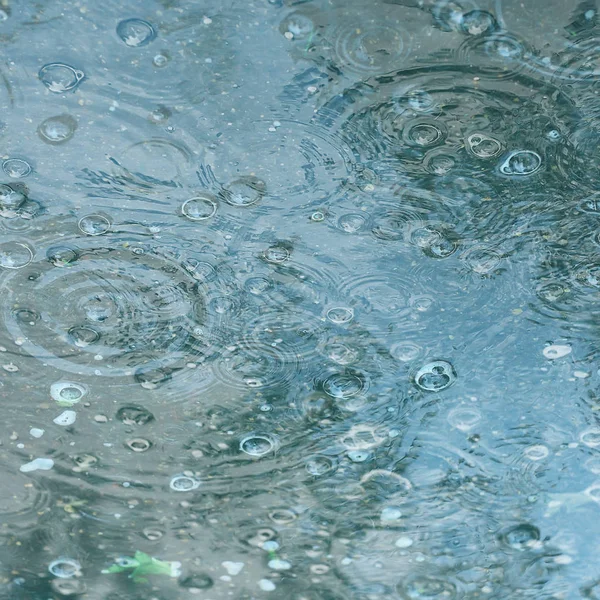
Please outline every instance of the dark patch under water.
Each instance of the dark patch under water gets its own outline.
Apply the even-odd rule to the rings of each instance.
[[[322,0],[33,2],[0,0],[0,176],[0,488],[0,599],[174,600],[178,599],[413,600],[599,598],[600,408],[598,360],[600,344],[600,28],[597,1],[537,0]]]

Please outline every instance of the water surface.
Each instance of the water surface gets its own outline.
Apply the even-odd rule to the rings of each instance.
[[[0,128],[0,393],[3,423],[0,435],[0,599],[44,600],[68,597],[95,600],[263,599],[324,600],[600,599],[599,539],[600,457],[598,378],[600,302],[600,29],[597,2],[494,0],[322,0],[33,2],[0,0]]]

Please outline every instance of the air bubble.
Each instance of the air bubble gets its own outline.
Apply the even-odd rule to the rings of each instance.
[[[264,195],[266,191],[266,185],[261,179],[249,176],[239,178],[223,186],[222,195],[226,202],[232,206],[241,207],[245,207],[250,206],[258,202]]]
[[[489,159],[497,156],[503,151],[503,146],[501,142],[485,134],[479,133],[473,133],[467,137],[466,143],[466,147],[469,152],[478,158],[483,159]]]
[[[272,436],[268,434],[250,434],[242,439],[239,447],[242,452],[251,456],[258,457],[263,456],[274,450],[277,444],[276,439]]]
[[[182,204],[181,211],[184,216],[190,220],[195,221],[201,221],[208,220],[216,214],[217,210],[217,205],[212,196],[207,194],[205,195],[199,195],[189,199]]]
[[[549,451],[547,447],[541,444],[539,445],[533,445],[528,447],[524,450],[524,454],[526,458],[533,461],[537,461],[545,459],[549,456]]]
[[[332,460],[325,456],[313,456],[306,461],[305,467],[307,472],[312,476],[319,477],[331,472],[334,468],[334,464]]]
[[[65,381],[54,382],[50,387],[50,394],[53,399],[60,404],[70,406],[77,404],[88,392],[87,386],[78,383]]]
[[[541,156],[534,151],[526,150],[512,151],[501,165],[500,168],[502,174],[514,176],[525,176],[530,175],[536,172],[541,168],[542,162]]]
[[[533,548],[540,539],[540,533],[539,529],[532,525],[528,524],[519,524],[504,531],[501,535],[501,539],[510,547],[516,550],[523,551]]]
[[[152,541],[158,541],[164,536],[164,532],[162,530],[149,527],[143,529],[142,533],[147,540]]]
[[[579,438],[582,443],[589,447],[594,448],[600,446],[600,428],[591,428],[583,432],[582,432]]]
[[[335,307],[328,310],[326,315],[328,320],[334,323],[339,325],[348,323],[353,320],[354,316],[354,312],[351,308],[341,307]]]
[[[127,425],[134,425],[139,426],[146,425],[153,421],[154,417],[151,412],[144,408],[138,406],[130,405],[122,407],[117,411],[116,416],[117,419]]]
[[[64,246],[56,246],[48,249],[46,253],[46,256],[50,263],[57,267],[65,267],[74,263],[78,258],[78,254],[75,249]]]
[[[562,358],[568,355],[572,352],[572,348],[570,345],[558,344],[547,345],[543,350],[543,354],[546,359],[550,360],[554,360]]]
[[[263,255],[266,261],[275,264],[282,264],[289,260],[290,256],[290,251],[286,247],[282,246],[272,246],[265,250]]]
[[[166,66],[171,60],[169,54],[165,52],[162,52],[155,55],[152,60],[154,66],[158,68],[162,68]]]
[[[102,215],[96,214],[83,217],[79,220],[78,225],[79,230],[86,235],[95,236],[101,235],[109,231],[111,226],[109,219]]]
[[[497,23],[493,15],[485,11],[479,10],[473,10],[463,15],[460,21],[460,29],[466,34],[474,36],[478,36],[490,34],[497,29]]]
[[[151,442],[143,438],[135,438],[126,441],[125,444],[129,449],[135,452],[144,452],[150,449],[152,445]]]
[[[156,33],[152,25],[149,23],[140,19],[134,18],[121,21],[117,26],[116,31],[119,38],[129,47],[140,47],[148,44],[155,39]]]
[[[17,158],[9,158],[3,162],[2,167],[5,174],[9,177],[15,179],[27,177],[32,171],[32,168],[30,164],[24,160]]]
[[[53,93],[59,93],[75,90],[85,76],[83,72],[79,71],[68,65],[60,63],[52,63],[46,65],[41,68],[38,74],[39,78],[46,87]]]
[[[444,126],[437,121],[436,124],[420,121],[415,123],[409,123],[405,129],[403,134],[404,140],[407,144],[420,147],[430,147],[442,143],[446,136],[446,132]]]
[[[81,571],[81,564],[76,560],[69,558],[60,558],[50,563],[48,567],[49,572],[55,577],[67,579],[78,575]]]
[[[451,386],[456,380],[457,376],[453,366],[447,361],[438,360],[427,364],[417,371],[414,379],[417,386],[424,391],[437,392],[444,390]]]
[[[315,24],[310,18],[305,15],[298,13],[292,13],[283,20],[280,26],[281,33],[288,39],[304,40],[310,36],[315,30]]]
[[[345,400],[353,397],[365,392],[368,388],[368,384],[364,377],[353,373],[337,373],[328,377],[323,383],[323,389],[326,394],[334,398]]]
[[[339,218],[338,223],[339,228],[348,233],[356,233],[361,230],[364,229],[367,221],[366,217],[361,214],[352,213],[343,215]]]
[[[77,128],[77,123],[75,119],[69,115],[65,114],[48,118],[39,125],[38,130],[38,134],[42,141],[52,145],[57,145],[65,143],[72,138]]]
[[[34,255],[33,249],[27,244],[20,242],[10,241],[0,243],[0,267],[7,269],[14,270],[22,268],[28,265],[32,262]]]
[[[83,348],[95,343],[100,339],[100,333],[90,327],[84,326],[75,326],[68,330],[68,335],[73,344],[81,348]]]
[[[9,185],[0,184],[0,216],[11,218],[17,215],[17,210],[25,203],[26,199],[25,195],[22,193],[13,189]]]
[[[193,477],[184,474],[180,474],[174,476],[171,480],[169,485],[172,490],[178,492],[185,492],[192,491],[196,489],[200,486],[200,481]]]

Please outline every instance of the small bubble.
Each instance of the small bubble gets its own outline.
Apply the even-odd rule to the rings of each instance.
[[[55,424],[66,427],[73,424],[76,420],[76,412],[71,410],[66,410],[53,420]]]
[[[155,67],[160,68],[162,68],[166,66],[170,61],[171,60],[169,54],[165,52],[160,52],[162,53],[159,53],[154,56],[152,61]]]
[[[48,249],[46,253],[47,258],[55,267],[65,267],[74,263],[78,258],[78,254],[76,250],[65,246],[56,246]]]
[[[78,383],[65,381],[54,382],[50,387],[50,395],[55,401],[62,405],[68,405],[70,406],[78,403],[88,392],[87,386]]]
[[[535,445],[527,447],[524,451],[524,455],[530,460],[535,461],[543,460],[549,456],[549,451],[547,447],[543,445]]]
[[[600,428],[590,428],[580,434],[579,438],[582,443],[589,447],[594,448],[600,446]]]
[[[261,590],[266,591],[268,592],[273,591],[276,589],[276,585],[270,580],[266,579],[262,579],[260,580],[259,580],[258,584]]]
[[[11,270],[23,268],[31,263],[34,257],[34,251],[29,245],[21,242],[10,241],[0,243],[0,267]]]
[[[75,326],[68,330],[68,335],[73,344],[81,348],[83,348],[95,343],[100,339],[100,333],[99,333],[90,327],[84,326]]]
[[[327,457],[323,456],[315,456],[308,459],[305,465],[306,470],[309,474],[313,476],[318,477],[322,476],[330,472],[334,469],[334,464],[332,460]]]
[[[402,513],[400,509],[396,507],[386,507],[381,511],[380,520],[383,522],[396,522],[402,517]]]
[[[263,456],[274,450],[276,447],[276,440],[270,434],[250,434],[242,439],[239,446],[241,451],[251,456],[258,457]]]
[[[75,90],[85,76],[83,72],[79,71],[68,65],[60,63],[52,63],[46,65],[41,68],[38,74],[39,78],[46,87],[53,93],[59,93]]]
[[[268,567],[274,570],[289,570],[292,566],[290,562],[279,558],[275,558],[268,561]]]
[[[267,291],[272,288],[272,283],[268,279],[260,277],[253,277],[246,280],[244,284],[244,288],[250,293],[254,295],[261,295]]]
[[[352,373],[337,373],[328,377],[323,383],[323,389],[326,394],[334,398],[343,399],[348,399],[364,392],[368,389],[368,383],[362,376]]]
[[[520,150],[511,152],[501,165],[500,168],[502,174],[516,176],[525,176],[530,175],[538,171],[541,167],[542,163],[542,159],[540,155],[533,151],[527,150]]]
[[[288,39],[303,40],[308,38],[315,30],[315,23],[307,16],[300,13],[292,13],[283,20],[280,26],[281,33]]]
[[[348,323],[354,319],[354,313],[353,309],[344,307],[335,307],[327,310],[327,319],[336,324],[344,324]]]
[[[264,259],[269,262],[275,264],[281,264],[286,262],[290,257],[290,251],[286,247],[282,246],[272,246],[263,252]]]
[[[533,548],[540,539],[540,531],[535,526],[528,524],[521,524],[509,528],[501,534],[501,538],[507,545],[516,550],[522,551]]]
[[[276,524],[281,525],[285,525],[290,523],[296,520],[297,516],[295,512],[289,509],[282,508],[272,510],[269,514],[269,518]]]
[[[353,450],[348,452],[348,457],[352,462],[359,463],[365,462],[369,457],[369,453],[365,451],[357,450]]]
[[[144,452],[150,449],[152,445],[150,441],[142,438],[134,438],[125,442],[125,445],[131,450],[135,452]]]
[[[413,145],[421,147],[428,147],[436,145],[444,141],[446,134],[445,129],[441,123],[434,124],[427,122],[416,122],[408,125],[404,132],[404,139],[409,145]]]
[[[324,221],[325,217],[324,213],[320,211],[313,212],[310,218],[313,222],[320,222]]]
[[[361,214],[352,213],[343,215],[339,218],[338,223],[339,228],[348,233],[356,233],[361,230],[365,227],[367,221],[366,217]]]
[[[163,537],[164,533],[162,530],[150,527],[143,529],[142,533],[147,540],[153,541],[157,541]]]
[[[49,572],[55,577],[67,579],[75,576],[79,574],[81,570],[81,564],[76,560],[69,558],[61,558],[58,559],[51,562],[48,568]]]
[[[45,142],[52,145],[57,145],[65,143],[72,138],[77,128],[77,123],[75,119],[69,115],[66,114],[48,118],[39,125],[38,130],[39,137]]]
[[[170,482],[170,488],[175,491],[180,492],[186,492],[191,491],[197,489],[200,485],[200,481],[190,476],[184,474],[180,474],[173,477]]]
[[[396,540],[395,545],[395,546],[399,548],[404,549],[408,548],[412,546],[414,542],[410,537],[404,536],[402,536]]]
[[[217,205],[213,197],[207,194],[208,195],[200,195],[189,199],[182,204],[181,211],[184,216],[190,220],[195,221],[201,221],[208,220],[216,214],[217,210]]]
[[[222,195],[225,201],[232,206],[241,207],[245,207],[250,206],[256,203],[263,197],[266,192],[266,184],[261,180],[255,177],[249,176],[239,178],[223,186]]]
[[[155,39],[156,33],[152,25],[149,23],[140,19],[134,18],[121,21],[117,26],[116,31],[119,38],[129,47],[140,47],[148,44]]]
[[[134,425],[139,426],[146,425],[153,421],[154,417],[151,412],[144,408],[139,406],[129,405],[121,408],[117,411],[116,416],[117,419],[127,425]]]
[[[497,23],[493,15],[485,11],[479,10],[474,10],[462,15],[460,22],[460,27],[463,32],[470,35],[475,36],[485,35],[491,33],[497,29]]]
[[[3,162],[2,167],[4,172],[7,176],[15,179],[27,177],[32,171],[32,168],[29,163],[24,160],[17,158],[9,158]]]
[[[9,185],[0,184],[0,216],[13,217],[17,215],[17,210],[25,203],[26,199],[25,195],[22,193],[13,189]]]
[[[543,349],[543,356],[549,360],[555,360],[563,357],[569,355],[572,351],[571,346],[567,345],[555,344],[547,346]]]
[[[485,134],[479,133],[473,133],[467,137],[466,146],[470,153],[481,159],[489,159],[498,156],[502,151],[503,147],[501,142]]]
[[[451,172],[456,165],[456,159],[453,155],[444,153],[439,153],[436,149],[435,153],[429,154],[424,160],[424,168],[430,173],[439,176],[444,176]]]
[[[98,214],[94,214],[83,217],[79,220],[78,225],[79,230],[86,235],[95,236],[102,235],[110,230],[111,224],[108,218]]]
[[[453,366],[447,361],[438,360],[427,364],[417,371],[414,379],[417,386],[424,391],[437,392],[444,390],[451,386],[456,380],[457,376]]]

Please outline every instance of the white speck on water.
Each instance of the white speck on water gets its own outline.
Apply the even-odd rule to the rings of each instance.
[[[36,428],[31,428],[29,432],[31,436],[35,438],[39,438],[42,437],[45,431],[44,429]]]
[[[398,538],[395,543],[396,547],[401,548],[407,548],[413,545],[413,540],[409,537],[405,536],[401,536],[403,537]]]
[[[234,576],[238,575],[244,567],[244,562],[239,562],[225,561],[221,564],[227,571],[229,575]]]
[[[72,424],[76,421],[76,412],[72,410],[66,410],[53,420],[54,423],[61,426],[68,426]]]
[[[266,579],[261,579],[258,583],[261,590],[266,591],[274,591],[276,588],[275,584],[270,580]]]
[[[47,458],[37,458],[32,461],[21,466],[20,469],[21,472],[30,472],[38,470],[48,470],[52,469],[54,465],[54,460]]]
[[[550,360],[555,360],[566,356],[572,352],[572,348],[568,345],[553,344],[548,346],[543,349],[543,353],[544,357]]]

